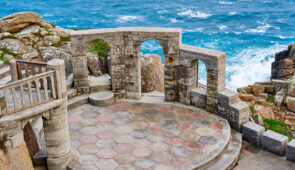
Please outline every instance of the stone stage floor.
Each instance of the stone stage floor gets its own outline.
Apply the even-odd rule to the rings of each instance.
[[[153,104],[129,102],[120,102],[107,107],[98,107],[87,104],[72,110],[68,111],[68,117],[71,142],[74,158],[70,164],[70,168],[87,170],[98,169],[108,170],[117,169],[127,170],[138,169],[157,169],[161,170],[170,169],[191,169],[200,165],[212,159],[221,152],[226,145],[230,137],[230,129],[226,120],[202,110],[192,107],[188,107],[178,104]]]

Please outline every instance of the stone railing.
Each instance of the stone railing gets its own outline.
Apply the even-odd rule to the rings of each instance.
[[[42,73],[47,71],[47,63],[39,62],[35,62],[20,60],[13,60],[11,61],[10,62],[11,73],[12,81],[14,81],[19,80],[27,77]]]
[[[71,154],[67,116],[67,103],[65,71],[65,65],[63,60],[58,59],[54,59],[44,63],[40,63],[17,61],[10,62],[10,69],[15,81],[0,88],[3,92],[4,96],[4,110],[5,114],[0,115],[0,136],[1,150],[5,151],[11,165],[12,169],[21,170],[21,169],[34,170],[33,165],[24,137],[24,127],[31,121],[29,120],[42,118],[47,154],[47,166],[49,170],[66,169],[71,159]],[[19,67],[20,69],[21,77],[18,76],[17,65],[23,65]]]
[[[56,99],[55,86],[53,76],[54,78],[54,71],[49,71],[39,74],[26,78],[16,81],[10,83],[4,86],[0,87],[0,92],[3,92],[4,96],[4,108],[0,108],[0,114],[10,114],[37,105]]]

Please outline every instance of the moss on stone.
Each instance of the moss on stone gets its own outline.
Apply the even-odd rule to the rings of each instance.
[[[59,41],[57,43],[53,44],[53,46],[58,47],[59,47],[65,42],[67,42],[71,40],[70,36],[66,37],[61,37]]]
[[[254,109],[254,105],[250,105],[249,108],[252,114],[253,113],[255,112]]]
[[[271,119],[263,118],[264,125],[266,126],[266,130],[271,130],[278,133],[288,137],[289,139],[289,141],[293,139],[292,135],[289,132],[290,130],[283,122],[276,120]]]
[[[90,42],[91,48],[88,50],[87,51],[91,53],[97,54],[99,57],[106,58],[110,49],[110,47],[105,41],[101,40],[94,40]]]
[[[268,100],[266,100],[270,103],[275,103],[275,95],[273,94],[268,94]]]

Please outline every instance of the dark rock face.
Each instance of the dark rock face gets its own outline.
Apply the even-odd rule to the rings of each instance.
[[[286,80],[291,78],[295,72],[295,44],[293,44],[288,47],[288,50],[285,50],[275,54],[275,60],[272,64],[271,80],[272,79],[277,79]]]

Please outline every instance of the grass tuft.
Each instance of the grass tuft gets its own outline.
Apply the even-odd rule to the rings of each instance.
[[[290,130],[283,122],[276,120],[271,119],[263,118],[264,125],[265,125],[267,130],[271,130],[280,134],[287,136],[289,139],[289,141],[293,139],[292,135],[289,132]]]
[[[94,40],[90,42],[91,44],[91,48],[88,50],[87,51],[91,53],[97,54],[99,57],[106,58],[110,49],[110,47],[105,41],[101,40]]]

